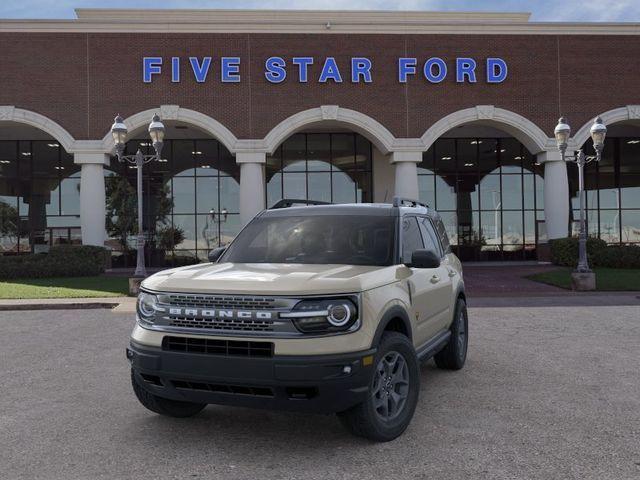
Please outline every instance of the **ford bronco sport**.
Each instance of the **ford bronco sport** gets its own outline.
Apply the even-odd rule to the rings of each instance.
[[[468,321],[460,260],[451,252],[443,223],[435,211],[418,202],[395,197],[392,204],[367,204],[295,206],[295,202],[286,201],[255,216],[227,248],[212,250],[209,263],[162,271],[143,280],[137,304],[137,321],[127,350],[134,393],[145,407],[164,416],[185,417],[198,414],[208,403],[323,413],[337,413],[344,425],[354,433],[377,441],[388,441],[400,435],[407,428],[416,408],[420,387],[419,361],[434,357],[437,367],[456,371],[465,364],[468,338]]]

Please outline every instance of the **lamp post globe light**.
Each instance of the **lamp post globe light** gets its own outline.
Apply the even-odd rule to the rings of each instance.
[[[599,115],[591,126],[590,132],[596,156],[586,156],[581,148],[569,156],[566,152],[570,135],[571,129],[565,117],[560,118],[554,130],[557,146],[562,156],[563,161],[569,161],[575,163],[578,168],[580,214],[579,229],[579,256],[577,268],[572,274],[572,287],[576,290],[594,290],[596,286],[595,274],[589,267],[586,247],[587,239],[585,212],[586,206],[584,184],[584,166],[592,161],[600,162],[607,129]]]
[[[116,155],[119,161],[130,163],[137,169],[137,194],[138,216],[138,231],[136,244],[137,252],[137,258],[136,269],[134,275],[136,277],[146,277],[146,272],[144,252],[145,239],[143,231],[143,207],[142,184],[142,168],[144,164],[154,160],[160,160],[165,132],[165,128],[159,116],[155,113],[149,125],[148,130],[155,152],[153,155],[144,155],[139,148],[135,155],[125,155],[124,152],[128,131],[123,119],[120,115],[117,115],[111,128],[112,136],[114,140]]]

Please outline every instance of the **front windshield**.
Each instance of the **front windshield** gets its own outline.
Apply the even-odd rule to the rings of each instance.
[[[252,221],[236,238],[221,258],[219,262],[250,263],[283,263],[363,265],[382,266],[391,265],[393,261],[394,217],[386,216],[324,215],[312,216],[286,216],[260,217]]]

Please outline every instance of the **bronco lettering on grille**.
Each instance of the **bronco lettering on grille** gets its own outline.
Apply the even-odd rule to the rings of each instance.
[[[244,319],[250,319],[269,320],[273,318],[273,312],[263,311],[224,310],[214,309],[203,309],[185,308],[171,307],[169,310],[169,314],[173,316],[188,317],[217,318]]]

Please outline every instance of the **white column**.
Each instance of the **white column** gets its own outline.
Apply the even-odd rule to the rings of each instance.
[[[542,152],[537,155],[537,161],[544,164],[544,199],[545,221],[548,239],[566,238],[568,234],[569,210],[569,192],[566,162],[562,161],[560,152],[551,151],[549,152]]]
[[[239,197],[240,218],[243,225],[249,222],[254,216],[265,208],[265,192],[264,165],[266,161],[266,154],[263,152],[238,152],[236,155],[236,161],[240,166],[240,199]]]
[[[74,162],[81,165],[80,205],[81,232],[83,245],[92,245],[103,246],[106,236],[105,225],[106,207],[104,173],[103,169],[104,165],[109,165],[109,156],[102,153],[86,153],[76,152],[74,156]]]
[[[418,151],[402,151],[391,153],[391,162],[395,167],[395,188],[394,195],[417,200],[419,195],[417,166],[422,160],[422,152]]]

